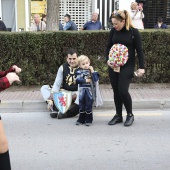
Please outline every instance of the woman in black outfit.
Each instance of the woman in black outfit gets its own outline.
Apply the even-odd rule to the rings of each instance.
[[[124,104],[127,114],[125,123],[123,124],[126,126],[131,126],[134,120],[134,116],[132,112],[132,100],[130,95],[128,91],[129,90],[129,86],[134,74],[135,62],[135,50],[136,50],[139,60],[139,69],[137,70],[138,76],[142,76],[145,72],[144,65],[144,59],[142,47],[142,42],[140,34],[138,30],[133,27],[129,13],[125,10],[122,11],[118,11],[114,13],[112,13],[112,19],[113,27],[110,32],[106,49],[106,57],[107,63],[109,67],[109,75],[114,94],[114,100],[116,108],[116,113],[112,120],[107,123],[110,125],[115,125],[115,124],[123,122],[122,112],[122,108],[123,104]],[[114,68],[112,64],[108,59],[109,51],[113,44],[119,44],[117,43],[125,45],[128,49],[128,60],[126,64],[120,68],[120,72],[114,72],[113,69]]]

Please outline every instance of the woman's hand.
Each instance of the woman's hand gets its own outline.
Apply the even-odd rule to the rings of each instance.
[[[142,6],[139,5],[138,8],[138,9],[141,13],[143,10]]]
[[[112,63],[111,64],[110,60],[108,60],[107,63],[110,68],[114,69],[114,67]]]
[[[144,75],[145,71],[145,69],[138,69],[137,71],[137,75],[138,77],[142,77]]]
[[[21,72],[21,68],[17,67],[19,66],[13,65],[12,67],[15,71],[15,73],[20,73]]]

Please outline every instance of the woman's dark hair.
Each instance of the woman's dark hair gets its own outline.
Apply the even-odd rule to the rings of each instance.
[[[41,19],[43,22],[43,18],[44,18],[48,15],[42,14],[42,19]]]

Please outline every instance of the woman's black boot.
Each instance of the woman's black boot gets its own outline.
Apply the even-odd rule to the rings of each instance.
[[[131,126],[134,120],[134,116],[131,112],[130,114],[127,114],[125,124],[124,122],[124,126]]]
[[[123,122],[123,118],[122,115],[120,115],[116,114],[111,121],[108,122],[108,125],[115,125],[115,124]]]

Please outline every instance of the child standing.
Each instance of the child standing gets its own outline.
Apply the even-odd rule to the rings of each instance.
[[[90,65],[90,60],[87,56],[83,55],[82,55],[78,57],[78,63],[80,68],[76,73],[77,77],[76,78],[76,83],[78,84],[79,98],[79,118],[76,123],[76,125],[84,124],[84,122],[86,126],[90,126],[92,124],[93,118],[92,107],[96,96],[94,84],[96,82],[99,80],[99,76],[98,72],[94,71],[93,67],[91,66]]]

